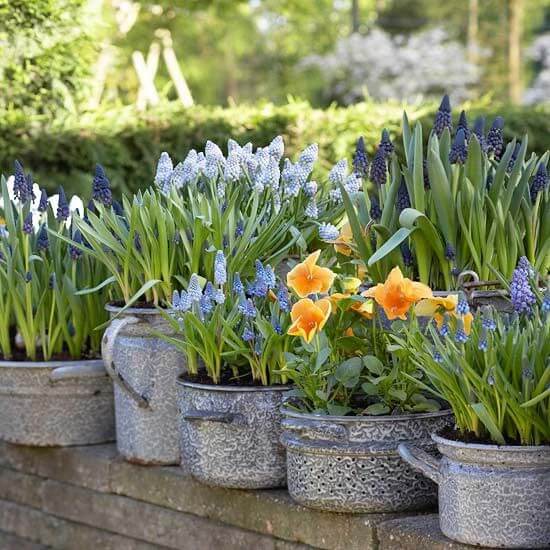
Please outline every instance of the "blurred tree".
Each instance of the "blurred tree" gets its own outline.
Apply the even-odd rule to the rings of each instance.
[[[78,103],[82,101],[86,94],[85,80],[95,54],[91,35],[97,3],[89,0],[0,0],[0,109],[18,109],[30,114],[37,113],[51,113],[60,108],[75,110]]]

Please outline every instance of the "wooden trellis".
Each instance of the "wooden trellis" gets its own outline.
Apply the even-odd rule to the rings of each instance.
[[[149,48],[146,59],[143,52],[135,50],[132,54],[132,61],[140,85],[136,100],[137,109],[144,110],[148,107],[157,105],[160,100],[155,84],[155,79],[160,63],[161,55],[183,107],[191,107],[194,103],[193,98],[177,59],[170,30],[165,29],[158,29],[155,33],[155,38]],[[114,49],[110,43],[105,43],[102,48],[96,67],[93,91],[90,106],[95,109],[100,105],[108,73],[113,64],[115,56]],[[128,0],[111,0],[111,4],[115,12],[115,20],[117,24],[119,37],[125,37],[136,22],[140,11],[139,3]]]

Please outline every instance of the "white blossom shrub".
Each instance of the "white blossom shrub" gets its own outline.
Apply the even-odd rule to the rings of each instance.
[[[323,55],[311,55],[302,60],[303,68],[317,67],[328,83],[327,95],[347,105],[361,100],[366,96],[379,100],[385,100],[391,98],[412,101],[428,96],[438,97],[447,92],[455,103],[470,97],[470,90],[479,80],[479,68],[468,62],[465,47],[456,41],[449,40],[447,33],[442,28],[434,28],[416,34],[393,36],[379,29],[374,29],[365,36],[355,33],[338,41],[333,52]]]
[[[528,53],[533,60],[540,66],[540,70],[534,80],[531,86],[524,92],[524,102],[528,104],[533,104],[537,103],[550,102],[550,33],[546,33],[538,37],[533,43]]]

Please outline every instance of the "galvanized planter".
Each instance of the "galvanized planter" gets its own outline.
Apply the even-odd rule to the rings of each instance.
[[[435,446],[429,437],[431,433],[452,424],[452,415],[449,411],[393,416],[323,416],[296,412],[285,405],[282,410],[284,416],[282,441],[287,450],[287,479],[289,493],[294,500],[308,507],[329,511],[356,513],[365,513],[422,510],[435,504],[437,488],[434,483],[424,478],[402,461],[397,451],[398,444],[402,442],[413,442],[429,452],[435,452]]]
[[[246,387],[197,384],[178,380],[178,405],[180,413],[180,424],[182,459],[182,467],[189,470],[195,478],[210,485],[235,488],[258,489],[284,486],[286,481],[286,466],[284,449],[280,443],[281,429],[281,418],[280,407],[288,386]]]
[[[530,447],[469,444],[448,440],[434,434],[433,438],[443,456],[442,460],[437,460],[415,447],[404,444],[399,447],[400,454],[407,462],[439,485],[439,514],[441,530],[447,537],[467,544],[503,548],[550,548],[550,446],[534,446]]]
[[[30,362],[0,361],[0,439],[18,444],[34,446],[61,446],[95,444],[115,440],[113,390],[112,383],[105,370],[101,360],[76,360],[70,361]]]
[[[176,379],[185,370],[185,356],[155,333],[172,334],[169,324],[155,308],[128,308],[121,315],[118,307],[106,306],[113,318],[102,340],[102,353],[106,369],[114,381],[117,445],[118,452],[128,461],[141,464],[158,464],[163,465],[178,464],[180,460],[178,437],[176,400]]]

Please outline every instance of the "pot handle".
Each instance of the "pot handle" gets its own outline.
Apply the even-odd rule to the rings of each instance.
[[[229,412],[205,410],[200,410],[192,409],[186,412],[182,412],[182,418],[188,421],[199,421],[214,422],[226,424],[237,424],[242,425],[246,424],[244,418],[239,414]]]
[[[398,447],[398,451],[402,459],[412,466],[414,469],[419,471],[434,482],[439,484],[441,479],[441,475],[439,471],[439,461],[425,451],[415,446],[409,445],[405,443],[401,443]]]
[[[282,420],[282,429],[297,433],[300,435],[306,433],[331,441],[340,441],[346,438],[347,432],[346,428],[338,424],[323,423],[313,422],[306,424],[298,420],[287,418]]]
[[[102,340],[102,353],[105,369],[117,385],[130,397],[135,401],[138,407],[143,408],[149,407],[149,403],[148,399],[133,388],[116,369],[113,360],[113,355],[114,345],[118,334],[125,326],[138,323],[141,320],[131,315],[126,317],[113,319],[105,331]]]
[[[78,364],[54,368],[50,374],[50,381],[55,382],[68,379],[91,378],[97,378],[106,376],[107,374],[106,370],[103,364],[99,363],[93,364]]]

